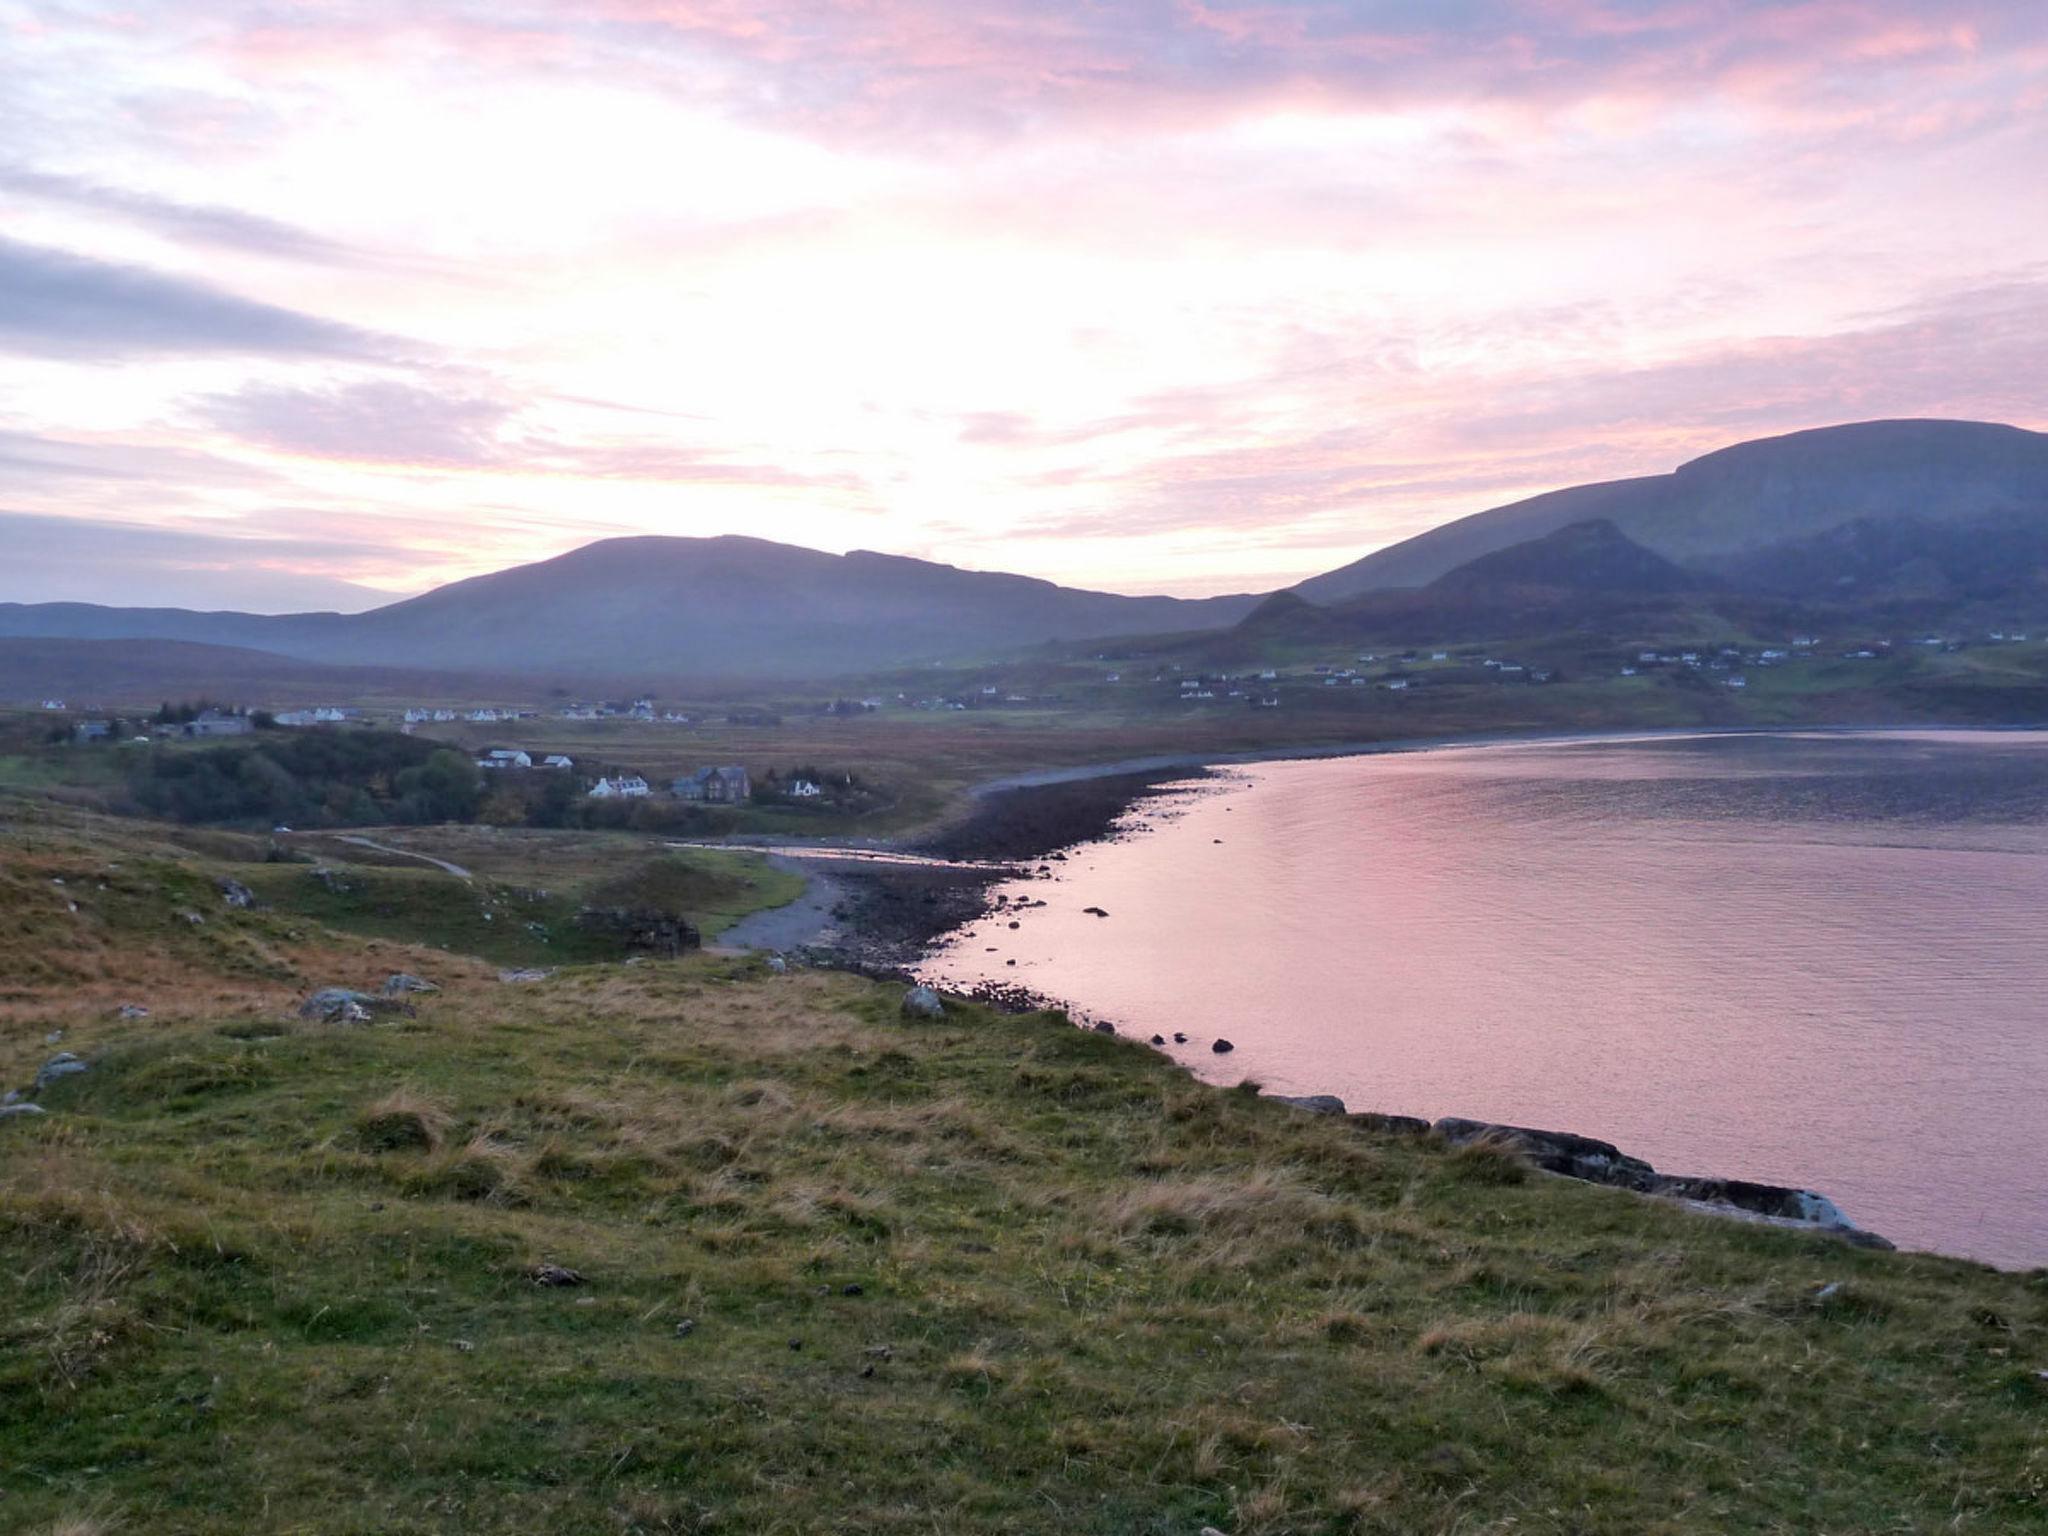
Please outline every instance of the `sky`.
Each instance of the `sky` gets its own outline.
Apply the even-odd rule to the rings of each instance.
[[[2048,426],[2048,11],[2035,0],[1237,0],[0,0],[0,598],[280,610],[360,607],[619,534],[751,534],[830,550],[875,549],[1119,591],[1200,594],[1282,586],[1453,518],[1555,486],[1653,472],[1739,439],[1875,416],[1948,416]]]

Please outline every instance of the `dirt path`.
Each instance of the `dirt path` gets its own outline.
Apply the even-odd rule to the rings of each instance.
[[[472,873],[460,865],[425,854],[388,845],[357,835],[336,835],[336,841],[353,845],[396,856],[425,861],[462,880],[469,881],[473,879]]]

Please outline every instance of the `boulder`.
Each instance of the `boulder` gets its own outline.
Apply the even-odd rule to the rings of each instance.
[[[1447,1117],[1434,1123],[1433,1130],[1454,1147],[1489,1138],[1509,1146],[1537,1168],[1568,1177],[1648,1192],[1657,1176],[1647,1162],[1624,1154],[1611,1143],[1570,1133]]]
[[[150,1010],[140,1005],[134,1004],[123,1004],[116,1011],[117,1018],[126,1021],[140,1020],[150,1016]]]
[[[773,974],[786,974],[789,968],[787,962],[782,956],[770,956],[766,963],[767,970]]]
[[[1101,1034],[1114,1035],[1116,1031],[1114,1025],[1106,1021],[1099,1021],[1092,1026],[1094,1032]]]
[[[1213,1053],[1220,1054],[1228,1053],[1234,1050],[1234,1044],[1227,1039],[1220,1038],[1212,1043],[1211,1049]]]
[[[532,983],[546,980],[554,974],[553,969],[530,968],[501,969],[497,976],[501,983],[512,984]]]
[[[381,988],[382,995],[389,997],[419,993],[432,993],[439,990],[438,986],[408,973],[394,973],[386,979]]]
[[[1346,1107],[1342,1099],[1331,1095],[1289,1096],[1271,1095],[1272,1101],[1294,1107],[1314,1114],[1342,1116],[1346,1114]]]
[[[904,1017],[930,1019],[944,1018],[944,1004],[939,994],[931,987],[921,984],[908,989],[901,1002],[900,1010]]]
[[[1374,1112],[1356,1112],[1349,1115],[1350,1122],[1362,1129],[1386,1134],[1423,1135],[1430,1130],[1430,1122],[1420,1117]]]
[[[25,1102],[18,1102],[0,1106],[0,1120],[22,1117],[40,1116],[46,1112],[41,1105]]]
[[[315,991],[298,1009],[299,1018],[324,1022],[350,1024],[367,1022],[377,1015],[412,1015],[414,1011],[409,1004],[387,997],[381,997],[340,987],[327,987]]]
[[[43,1065],[34,1079],[34,1090],[39,1093],[63,1078],[84,1073],[88,1070],[88,1064],[71,1052],[60,1052]]]
[[[230,878],[222,877],[215,882],[221,892],[224,900],[229,907],[240,909],[252,908],[257,902],[252,890],[245,885]]]

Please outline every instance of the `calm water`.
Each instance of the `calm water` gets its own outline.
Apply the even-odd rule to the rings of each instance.
[[[1255,1078],[1279,1093],[1337,1093],[1353,1108],[1510,1121],[1603,1136],[1669,1172],[1735,1176],[1814,1187],[1894,1241],[2019,1266],[2048,1261],[2048,735],[1962,731],[1636,739],[1490,746],[1256,766],[1145,813],[1134,836],[1077,850],[1059,878],[1008,887],[1049,906],[965,929],[931,963],[942,980],[1016,980],[1138,1034],[1187,1032],[1174,1054],[1211,1081]]]

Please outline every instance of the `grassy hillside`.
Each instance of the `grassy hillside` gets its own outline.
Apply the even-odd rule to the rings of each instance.
[[[1449,1151],[1196,1084],[1143,1046],[958,1005],[940,1023],[903,1020],[894,987],[722,958],[572,967],[544,984],[504,986],[484,962],[330,927],[301,912],[224,910],[212,883],[239,844],[177,844],[145,827],[40,812],[0,821],[0,1082],[24,1085],[60,1041],[92,1065],[42,1092],[45,1116],[0,1121],[0,1523],[21,1531],[572,1532],[1340,1532],[2017,1531],[2048,1526],[2048,1280],[1711,1220],[1619,1193],[1534,1176],[1494,1148]],[[404,968],[442,983],[411,1018],[339,1028],[289,1017],[305,989]],[[423,938],[462,926],[422,901]],[[432,885],[458,910],[475,895],[447,877]],[[538,1284],[541,1265],[572,1268],[582,1284]],[[115,999],[148,1005],[148,1019],[113,1017]]]

